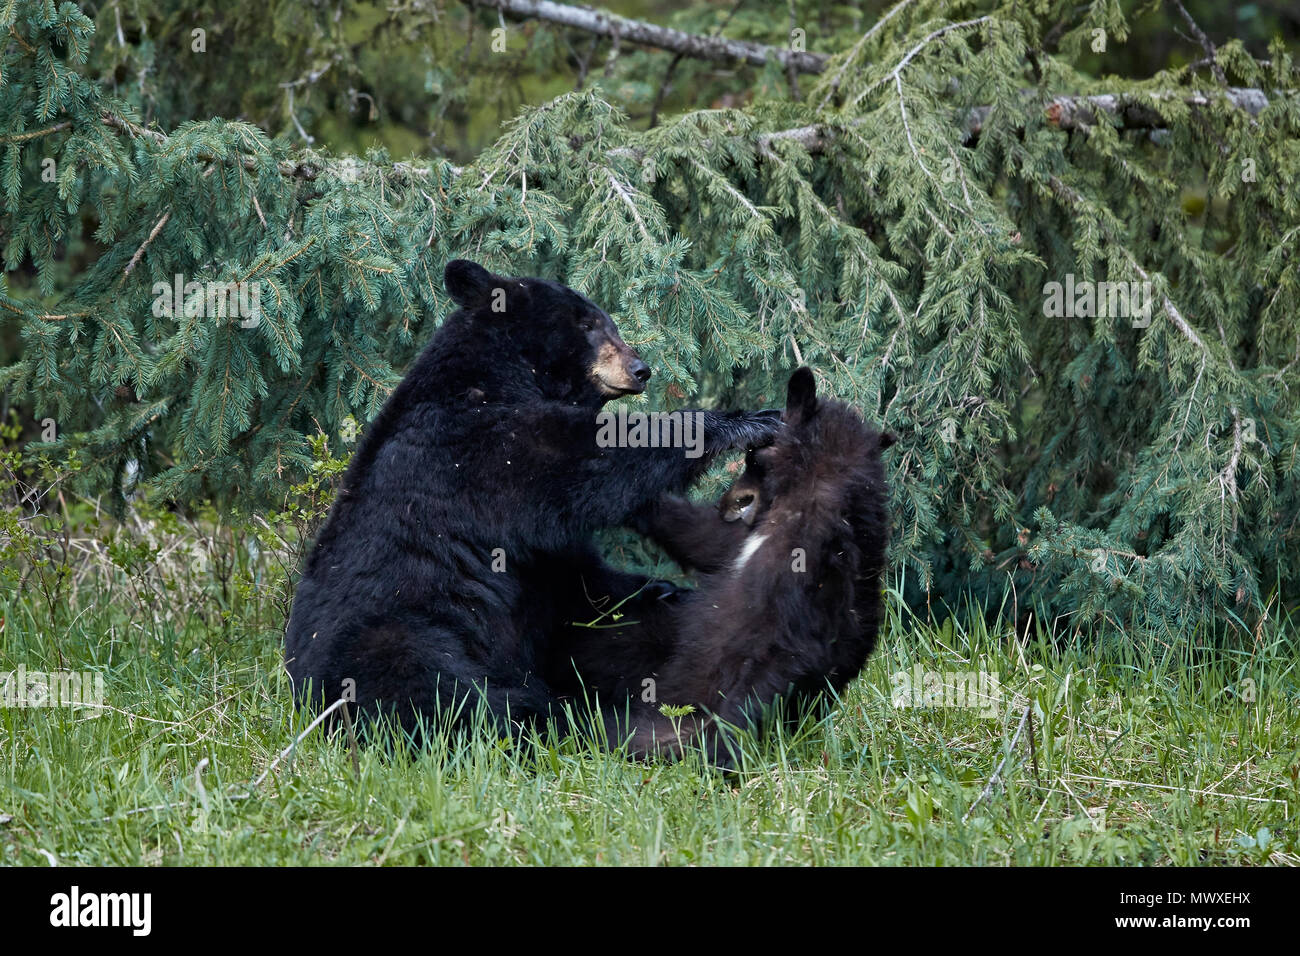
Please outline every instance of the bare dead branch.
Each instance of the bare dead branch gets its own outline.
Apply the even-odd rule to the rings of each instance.
[[[826,55],[716,36],[707,37],[631,19],[588,7],[553,2],[549,0],[466,0],[470,5],[496,10],[513,19],[535,19],[642,46],[647,46],[713,62],[730,62],[738,60],[760,67],[771,61],[779,62],[784,69],[816,74],[824,70],[828,59]]]

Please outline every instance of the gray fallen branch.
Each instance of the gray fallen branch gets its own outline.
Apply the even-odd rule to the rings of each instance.
[[[1130,94],[1065,95],[1054,97],[1046,107],[1047,116],[1058,127],[1069,130],[1094,125],[1100,113],[1119,118],[1124,129],[1163,129],[1167,124],[1160,110],[1162,104],[1179,101],[1192,108],[1204,108],[1219,100],[1254,117],[1267,107],[1269,99],[1263,90],[1251,88],[1229,88],[1215,91],[1158,91]],[[994,106],[980,106],[968,111],[963,127],[968,138],[979,135]]]
[[[1045,108],[1050,121],[1059,128],[1067,130],[1081,129],[1096,123],[1100,114],[1118,117],[1124,129],[1158,129],[1167,127],[1166,121],[1158,110],[1159,104],[1177,100],[1192,108],[1203,108],[1220,99],[1254,118],[1268,106],[1268,96],[1261,90],[1250,88],[1232,88],[1221,91],[1172,91],[1138,94],[1101,94],[1084,96],[1066,95],[1054,97]],[[805,126],[761,134],[758,138],[759,151],[765,151],[777,140],[794,140],[810,153],[822,153],[834,138],[834,127],[830,124],[810,124]],[[995,107],[991,106],[974,107],[966,112],[961,124],[965,141],[978,137]],[[639,153],[635,150],[625,148],[616,152]],[[848,125],[857,126],[863,122],[855,119]]]
[[[824,54],[802,51],[721,37],[700,36],[671,28],[626,18],[589,7],[558,3],[547,0],[466,0],[470,5],[496,10],[513,19],[536,19],[625,42],[671,51],[682,55],[713,62],[743,61],[760,67],[775,59],[786,70],[815,74],[823,72],[829,57]]]

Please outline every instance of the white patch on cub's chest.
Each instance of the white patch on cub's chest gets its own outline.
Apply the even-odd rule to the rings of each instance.
[[[733,570],[736,574],[743,570],[748,561],[757,551],[767,539],[768,535],[764,534],[756,534],[746,539],[733,565]]]

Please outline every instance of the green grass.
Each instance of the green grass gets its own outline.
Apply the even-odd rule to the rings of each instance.
[[[513,749],[480,733],[414,755],[361,749],[357,779],[347,742],[313,732],[250,794],[249,786],[306,726],[292,711],[275,628],[213,615],[201,620],[190,603],[158,597],[122,614],[125,591],[59,611],[36,599],[1,602],[0,670],[97,669],[105,673],[106,709],[0,709],[0,863],[9,864],[864,864],[1296,864],[1300,805],[1300,678],[1295,630],[1282,622],[1243,650],[1144,651],[1122,644],[1055,649],[990,633],[981,623],[906,628],[893,614],[881,646],[831,719],[749,746],[744,771],[724,777],[694,762],[639,764],[570,741],[531,741]],[[992,719],[960,707],[895,708],[890,676],[919,664],[928,671],[996,671],[1002,692]],[[1011,747],[1027,706],[1033,715]],[[37,623],[52,612],[58,628]]]

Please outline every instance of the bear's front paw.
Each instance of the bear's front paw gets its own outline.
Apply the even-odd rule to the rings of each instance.
[[[684,590],[671,582],[664,580],[650,580],[638,593],[639,597],[656,601],[671,600],[677,598]]]
[[[726,441],[725,447],[742,449],[763,447],[771,443],[782,426],[781,412],[777,409],[728,413],[725,427]]]

